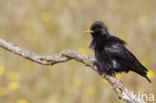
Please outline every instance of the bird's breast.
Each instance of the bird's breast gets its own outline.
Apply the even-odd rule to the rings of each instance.
[[[110,58],[106,51],[102,48],[95,48],[95,56],[97,60],[97,61],[102,62],[103,61],[104,62],[108,62]]]

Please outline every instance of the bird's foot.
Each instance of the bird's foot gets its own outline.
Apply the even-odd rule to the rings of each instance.
[[[104,71],[102,74],[102,78],[105,78],[106,74]]]
[[[120,84],[121,80],[118,80],[113,83],[113,88],[119,87],[117,86]]]

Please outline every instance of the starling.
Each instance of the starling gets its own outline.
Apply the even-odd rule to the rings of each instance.
[[[100,21],[97,21],[92,24],[90,29],[85,31],[90,33],[92,37],[92,41],[89,47],[93,49],[95,53],[95,57],[97,62],[97,65],[99,69],[99,71],[106,73],[106,74],[115,76],[116,73],[126,72],[127,73],[130,71],[136,72],[138,74],[144,77],[151,83],[151,80],[147,77],[147,73],[148,71],[137,59],[125,46],[126,44],[126,42],[118,37],[114,36],[113,36],[108,32],[107,28],[104,24],[104,23]]]

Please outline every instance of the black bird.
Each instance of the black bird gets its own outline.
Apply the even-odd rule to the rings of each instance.
[[[98,67],[100,71],[104,72],[109,75],[114,75],[114,77],[116,73],[124,72],[128,73],[130,71],[136,72],[138,74],[144,77],[151,83],[151,80],[147,77],[147,73],[148,71],[137,59],[125,46],[126,42],[123,40],[115,36],[110,35],[110,34],[107,29],[107,28],[104,24],[104,23],[100,21],[97,21],[92,24],[90,29],[85,31],[86,32],[90,32],[92,37],[92,41],[89,47],[91,48],[95,51],[95,55],[97,62]]]

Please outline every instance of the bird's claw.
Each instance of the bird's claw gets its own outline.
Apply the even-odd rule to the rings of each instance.
[[[113,88],[117,88],[119,84],[121,81],[122,80],[118,80],[113,83]]]

